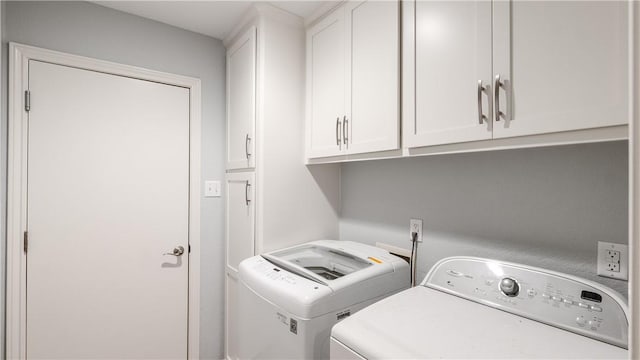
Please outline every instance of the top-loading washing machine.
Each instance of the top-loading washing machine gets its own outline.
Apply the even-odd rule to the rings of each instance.
[[[333,328],[331,340],[331,359],[579,359],[626,359],[628,355],[628,312],[626,304],[620,295],[605,286],[569,275],[523,265],[469,257],[455,257],[442,260],[433,267],[420,285],[387,298],[361,311]]]
[[[330,330],[333,325],[363,308],[385,297],[408,288],[410,284],[409,264],[405,261],[380,248],[349,241],[320,240],[246,259],[239,266],[240,288],[238,298],[238,356],[243,359],[328,359]]]

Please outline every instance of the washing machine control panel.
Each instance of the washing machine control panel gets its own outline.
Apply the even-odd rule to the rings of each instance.
[[[422,285],[537,321],[583,335],[624,348],[628,348],[628,330],[627,305],[616,292],[599,284],[569,275],[523,265],[469,257],[456,257],[444,259],[434,266],[425,279]]]

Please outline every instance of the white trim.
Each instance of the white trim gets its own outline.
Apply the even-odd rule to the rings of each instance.
[[[241,36],[250,26],[257,26],[257,23],[266,17],[281,24],[288,24],[295,27],[304,27],[304,22],[302,18],[265,2],[259,2],[253,4],[243,15],[231,31],[227,34],[223,40],[223,45],[227,48],[237,42],[237,38]]]
[[[200,316],[200,206],[201,142],[201,84],[200,79],[166,73],[38,48],[20,44],[10,43],[8,139],[7,194],[7,219],[6,336],[6,359],[25,359],[26,313],[25,315],[26,297],[25,279],[26,271],[26,256],[22,250],[22,234],[26,227],[26,166],[25,157],[27,153],[26,113],[24,109],[22,95],[28,84],[28,60],[35,60],[150,81],[184,87],[190,89],[190,169],[189,242],[191,249],[189,261],[189,298],[188,359],[199,359]]]
[[[326,1],[321,4],[315,11],[304,19],[304,25],[307,29],[313,26],[319,22],[330,13],[337,9],[339,7],[343,5],[346,0],[340,0],[336,1]]]
[[[640,7],[637,1],[629,0],[630,9],[629,14],[630,27],[629,46],[629,68],[630,74],[629,95],[629,251],[630,266],[629,279],[629,300],[631,316],[629,341],[630,359],[640,359],[640,353],[640,95]]]
[[[587,129],[573,131],[524,136],[520,137],[496,139],[461,143],[446,144],[416,148],[404,148],[400,150],[396,150],[318,158],[312,158],[306,159],[306,164],[310,165],[314,164],[337,163],[382,159],[403,158],[438,155],[477,152],[492,151],[557,146],[600,142],[619,141],[628,139],[628,125],[619,125],[610,127]]]

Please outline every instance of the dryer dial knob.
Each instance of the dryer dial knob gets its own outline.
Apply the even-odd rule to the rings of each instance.
[[[518,295],[519,291],[519,286],[516,280],[512,278],[506,277],[507,278],[503,278],[500,282],[500,289],[504,295],[511,297],[514,297]]]

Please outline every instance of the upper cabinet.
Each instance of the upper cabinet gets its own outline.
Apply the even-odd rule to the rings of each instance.
[[[494,101],[499,118],[494,114],[495,122],[493,136],[499,138],[628,124],[628,93],[629,1],[495,1],[494,5],[493,74],[493,90],[499,89]]]
[[[307,117],[306,136],[307,158],[313,158],[399,149],[399,118],[400,70],[399,3],[395,1],[378,1],[370,0],[347,2],[307,30]]]
[[[345,82],[346,76],[345,45],[346,41],[344,11],[336,11],[325,18],[307,32],[307,110],[308,114],[307,125],[307,139],[308,157],[328,156],[340,154],[343,147],[342,132],[343,134],[342,123],[346,117],[345,104]]]
[[[227,52],[227,155],[226,166],[227,170],[250,168],[255,167],[254,145],[255,140],[256,104],[256,27],[251,27],[233,43]]]
[[[628,40],[629,36],[628,1],[418,1],[413,3],[414,27],[404,40],[415,40],[415,48],[409,49],[408,54],[414,56],[414,70],[407,68],[409,82],[415,81],[413,97],[409,103],[414,118],[404,117],[403,141],[406,148],[562,132],[622,125],[627,124],[628,84]]]
[[[417,1],[415,5],[415,122],[406,122],[404,127],[410,130],[403,135],[404,147],[410,147],[467,141],[491,139],[490,96],[488,89],[492,74],[491,61],[491,18],[492,4],[488,1],[471,2],[467,1]]]

